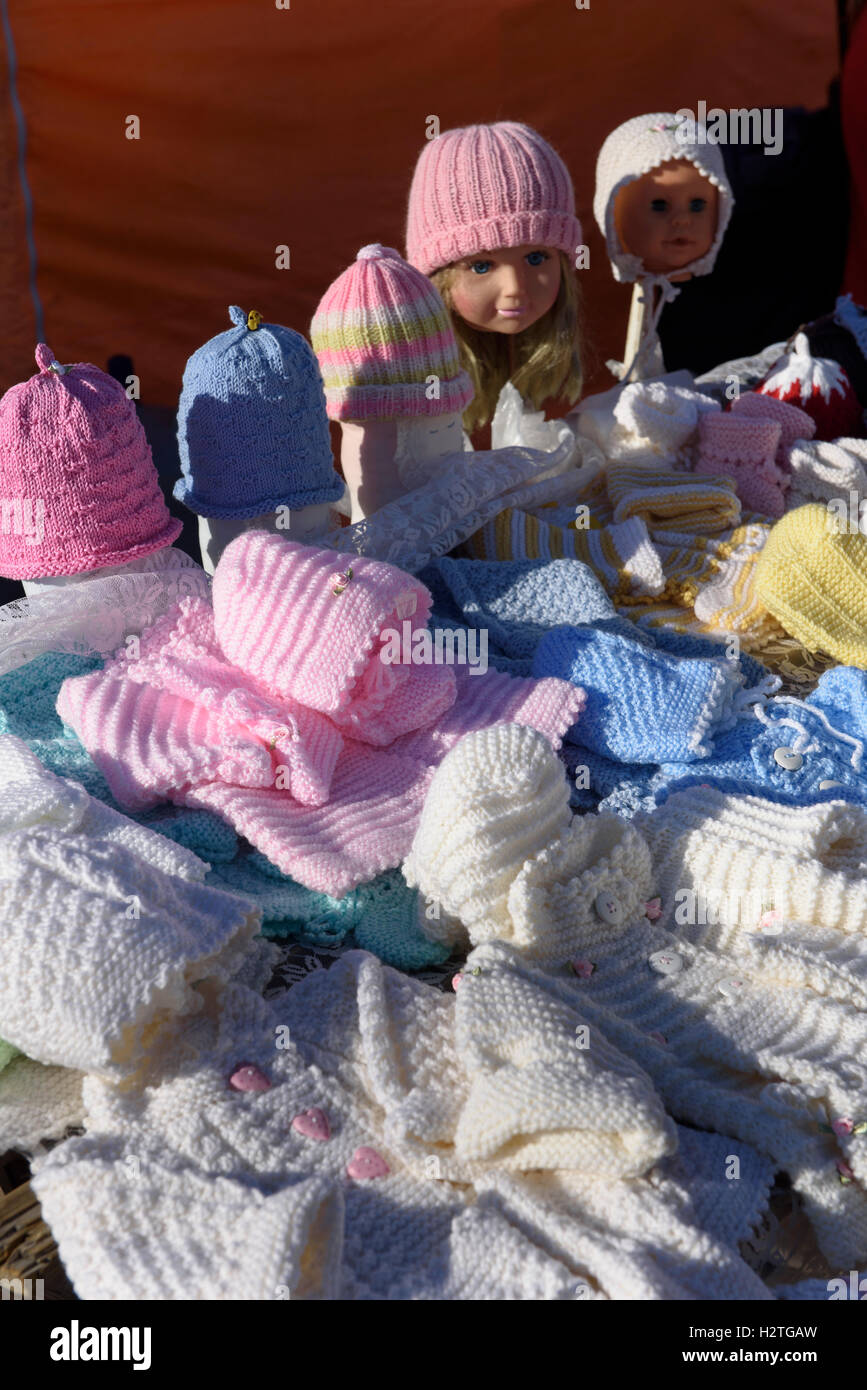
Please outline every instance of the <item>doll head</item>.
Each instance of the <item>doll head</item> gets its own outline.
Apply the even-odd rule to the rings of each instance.
[[[576,401],[581,389],[578,289],[573,259],[583,239],[568,171],[556,152],[531,128],[517,123],[506,122],[447,131],[427,146],[417,162],[410,194],[407,234],[407,260],[432,278],[449,309],[464,366],[474,384],[475,398],[463,417],[469,429],[490,420],[501,388],[508,379],[538,409],[553,395]]]
[[[684,267],[708,255],[715,237],[719,214],[719,193],[717,188],[687,160],[667,162],[624,186],[616,196],[614,204],[614,219],[617,236],[624,250],[640,259],[645,269],[653,274],[664,274],[674,282],[691,278],[691,273]]]
[[[704,128],[688,130],[672,114],[652,114],[627,121],[608,136],[598,156],[594,212],[607,246],[615,279],[629,283],[646,275],[662,275],[673,283],[712,271],[734,203],[718,145],[699,142]]]

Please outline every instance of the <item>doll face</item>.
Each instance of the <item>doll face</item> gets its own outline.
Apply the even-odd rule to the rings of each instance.
[[[452,306],[464,321],[476,329],[515,336],[539,320],[555,303],[561,282],[561,263],[557,248],[526,245],[477,253],[456,263],[450,290]]]
[[[648,272],[669,274],[690,264],[707,254],[713,244],[718,220],[718,190],[689,161],[674,161],[663,165],[625,186],[616,197],[614,214],[617,234],[623,250],[639,257]],[[672,275],[672,280],[691,278]]]

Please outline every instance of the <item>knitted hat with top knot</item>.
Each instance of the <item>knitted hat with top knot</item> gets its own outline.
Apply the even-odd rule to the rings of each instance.
[[[286,506],[291,510],[338,500],[345,487],[334,470],[320,374],[312,349],[302,335],[279,325],[264,322],[256,310],[248,315],[234,305],[228,311],[234,327],[207,341],[186,363],[178,413],[178,438],[182,477],[175,483],[174,496],[199,516],[242,520]]]
[[[810,651],[824,651],[846,665],[867,668],[867,538],[857,530],[849,532],[824,505],[810,504],[792,509],[771,530],[756,569],[755,596],[794,638]]]
[[[476,252],[530,245],[554,247],[574,256],[583,239],[581,225],[576,215],[573,185],[566,166],[558,154],[535,130],[521,123],[501,122],[489,125],[475,125],[446,131],[426,145],[418,160],[410,188],[407,229],[407,259],[425,275]]]
[[[311,338],[324,377],[327,412],[333,420],[361,420],[461,414],[474,395],[469,377],[461,367],[458,348],[444,302],[434,285],[391,248],[373,243],[360,249],[354,263],[339,276],[322,297],[311,324]]]
[[[40,371],[26,382],[11,387],[0,401],[0,574],[11,579],[28,579],[79,573],[123,564],[172,544],[181,531],[181,522],[170,515],[161,492],[151,450],[132,401],[118,382],[90,363],[59,364],[46,344],[40,343],[35,354]]]

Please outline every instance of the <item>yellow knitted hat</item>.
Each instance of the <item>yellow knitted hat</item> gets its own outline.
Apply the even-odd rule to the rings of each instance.
[[[825,651],[842,663],[867,669],[867,539],[857,528],[848,529],[821,503],[803,505],[786,514],[771,530],[756,569],[755,592],[761,604],[809,651]]]

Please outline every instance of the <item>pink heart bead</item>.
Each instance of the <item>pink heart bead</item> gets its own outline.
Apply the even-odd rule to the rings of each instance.
[[[649,920],[654,921],[660,917],[662,912],[660,897],[656,897],[645,903],[645,915]]]
[[[389,1166],[377,1151],[367,1146],[362,1146],[357,1149],[346,1167],[346,1171],[350,1177],[360,1180],[371,1179],[387,1175],[390,1171]]]
[[[259,1067],[253,1064],[244,1064],[237,1068],[230,1078],[229,1084],[232,1089],[243,1092],[263,1092],[271,1088],[271,1083]]]
[[[592,962],[584,959],[573,959],[570,964],[573,973],[582,979],[587,979],[591,977],[595,968]]]
[[[330,1125],[326,1114],[319,1108],[314,1107],[296,1115],[291,1122],[292,1128],[306,1137],[323,1142],[331,1138]]]
[[[457,991],[463,979],[463,975],[461,972],[457,972],[452,978],[451,983],[453,990]]]
[[[843,1136],[852,1133],[854,1126],[853,1121],[848,1118],[840,1118],[833,1121],[831,1127],[834,1133],[839,1136]]]

